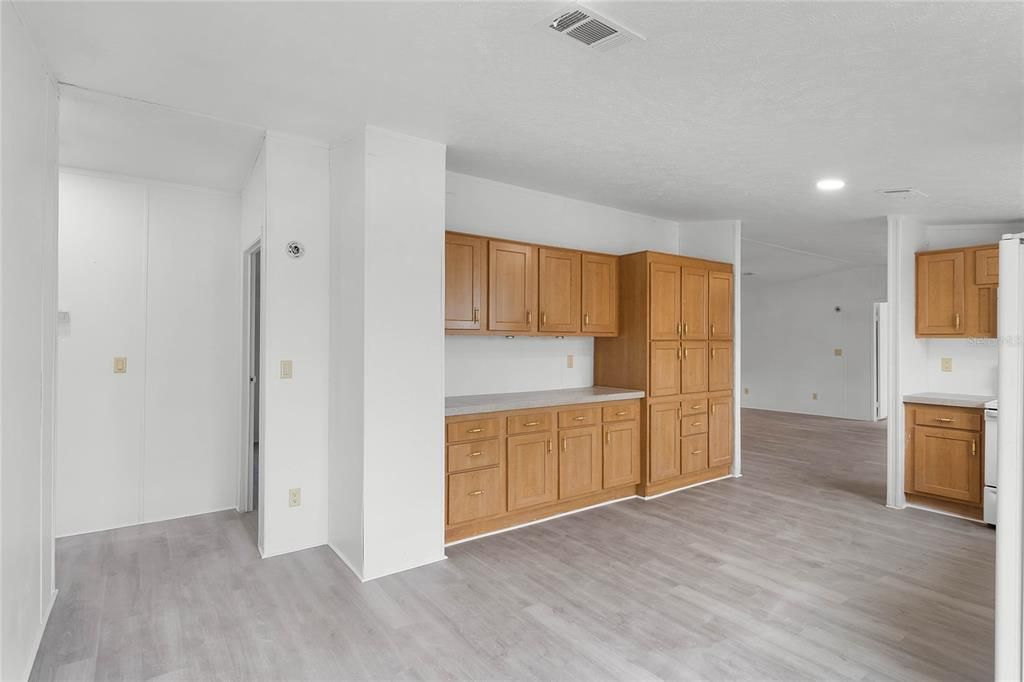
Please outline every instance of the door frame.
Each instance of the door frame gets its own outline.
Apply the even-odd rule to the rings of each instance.
[[[244,250],[242,268],[243,273],[242,284],[243,314],[241,334],[242,355],[241,374],[241,421],[242,437],[240,447],[238,498],[236,507],[239,512],[248,512],[253,510],[253,478],[252,474],[254,461],[253,435],[253,403],[254,399],[250,385],[250,374],[255,352],[255,336],[253,332],[253,308],[252,295],[254,290],[255,274],[252,266],[254,258],[262,255],[262,239],[257,239]],[[263,393],[261,380],[259,384],[260,394],[257,401],[259,412],[257,419],[260,431],[259,442],[263,442]],[[263,315],[264,291],[264,270],[261,266],[260,271],[260,322],[264,319]]]
[[[889,304],[885,301],[876,301],[873,305],[873,342],[871,348],[871,373],[872,385],[871,398],[873,402],[870,412],[873,420],[878,421],[889,417],[889,390]]]

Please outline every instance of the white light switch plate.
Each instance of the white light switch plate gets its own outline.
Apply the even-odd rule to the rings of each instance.
[[[285,379],[293,379],[293,364],[292,360],[282,360],[280,364],[280,378]]]

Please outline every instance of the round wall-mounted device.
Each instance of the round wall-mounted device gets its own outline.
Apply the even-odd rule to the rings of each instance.
[[[290,241],[287,245],[287,252],[290,257],[295,258],[299,258],[303,256],[305,251],[304,246],[300,242],[296,241]]]

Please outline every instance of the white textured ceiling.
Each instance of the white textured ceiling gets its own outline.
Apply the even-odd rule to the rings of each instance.
[[[60,163],[64,166],[97,170],[118,174],[237,192],[244,185],[257,154],[263,135],[261,129],[228,123],[145,103],[97,94],[71,87],[63,87],[61,93],[60,126]]]
[[[22,3],[18,5],[61,81],[263,127],[332,141],[366,122],[448,143],[450,169],[671,219],[743,219],[745,237],[862,264],[885,260],[878,217],[891,212],[918,213],[933,221],[989,222],[1022,217],[1022,5],[1018,3],[785,3],[695,3],[597,2],[590,5],[649,38],[608,54],[589,51],[549,34],[536,23],[566,3]],[[931,196],[910,202],[881,198],[875,188],[913,185]],[[827,195],[814,189],[814,180],[834,174],[848,180],[846,191]]]

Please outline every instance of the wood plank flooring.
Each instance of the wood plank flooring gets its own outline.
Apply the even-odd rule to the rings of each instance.
[[[257,557],[250,518],[226,512],[64,539],[57,546],[59,594],[31,679],[610,679],[723,679],[988,680],[992,679],[994,531],[986,526],[917,510],[896,511],[884,508],[884,425],[745,410],[743,476],[645,502],[633,500],[449,548],[449,560],[361,585],[327,547],[264,560]]]

